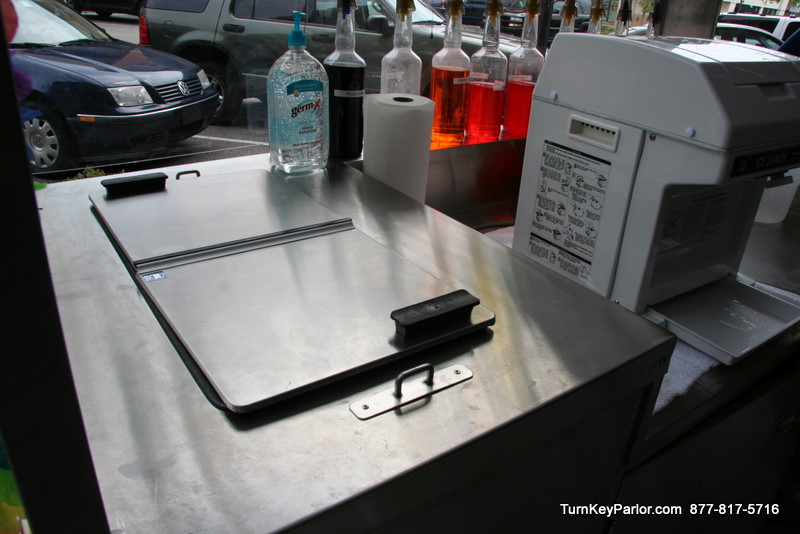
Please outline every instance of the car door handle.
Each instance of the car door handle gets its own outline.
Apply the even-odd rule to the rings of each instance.
[[[245,29],[243,25],[227,23],[223,25],[223,30],[225,31],[237,33],[244,33]]]
[[[311,39],[316,42],[325,43],[335,43],[335,35],[331,34],[312,34]]]

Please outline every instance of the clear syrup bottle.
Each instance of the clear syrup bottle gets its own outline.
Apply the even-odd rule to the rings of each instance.
[[[662,6],[660,1],[656,0],[648,18],[648,23],[646,31],[646,37],[650,39],[658,38],[661,34],[661,22]]]
[[[353,16],[356,8],[354,0],[338,0],[337,20],[335,38],[335,50],[323,62],[330,86],[329,94],[330,114],[329,120],[330,138],[329,156],[347,159],[357,158],[361,154],[363,146],[363,101],[365,93],[365,80],[366,62],[355,52],[355,36]]]
[[[276,167],[288,173],[304,172],[324,168],[327,162],[329,150],[328,79],[322,64],[306,51],[306,37],[299,27],[303,13],[293,11],[294,27],[288,38],[289,49],[271,67],[267,77],[268,123],[270,154],[272,162]]]
[[[399,93],[420,95],[422,61],[412,49],[413,39],[413,23],[411,14],[415,9],[414,0],[397,0],[396,9],[398,17],[393,40],[393,49],[383,56],[381,63],[381,93]]]
[[[430,98],[435,103],[431,143],[431,149],[436,149],[460,146],[463,142],[466,113],[466,102],[470,68],[470,57],[461,49],[462,37],[462,16],[464,12],[463,0],[448,0],[446,14],[447,15],[443,48],[432,57],[432,64]]]
[[[525,8],[525,18],[521,36],[520,46],[509,56],[506,91],[506,100],[503,118],[503,128],[502,139],[525,138],[528,134],[533,93],[535,86],[544,64],[544,57],[536,48],[539,9],[540,5],[538,0],[527,0]]]
[[[602,34],[602,18],[604,14],[603,0],[592,0],[590,11],[590,19],[587,33],[592,34]]]
[[[508,64],[507,58],[499,48],[499,39],[500,17],[502,13],[502,5],[500,0],[487,0],[483,46],[470,57],[470,80],[468,86],[465,131],[465,145],[498,141],[501,130],[505,99],[506,79]]]

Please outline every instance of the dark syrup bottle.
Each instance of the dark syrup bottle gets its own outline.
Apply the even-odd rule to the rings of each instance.
[[[352,12],[355,7],[351,4],[352,0],[339,0],[335,40],[335,50],[325,59],[323,63],[329,79],[330,139],[329,155],[333,157],[347,159],[360,157],[363,145],[363,100],[365,92],[365,77],[366,63],[355,51],[355,36]]]

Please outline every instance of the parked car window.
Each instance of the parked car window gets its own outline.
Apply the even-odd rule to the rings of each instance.
[[[61,43],[83,39],[88,39],[107,42],[112,41],[108,36],[86,20],[64,5],[57,3],[42,4],[31,0],[14,3],[19,22],[16,34],[11,44],[35,43],[39,44],[56,45]],[[53,17],[52,13],[59,16]]]
[[[587,2],[575,1],[576,12],[579,14],[584,14],[589,12],[590,6]],[[563,1],[559,1],[554,3],[552,12],[555,14],[560,14],[563,9],[565,2]]]
[[[255,0],[254,5],[253,18],[260,20],[268,20],[272,19],[281,20],[293,20],[291,3],[288,3],[284,0]]]
[[[794,33],[796,31],[800,28],[800,21],[795,22],[788,23],[786,30],[781,38],[785,41],[789,39]]]
[[[387,15],[383,6],[374,0],[357,0],[357,7],[354,13],[353,21],[357,30],[366,30],[369,17],[376,15]],[[327,25],[336,26],[337,0],[317,0],[315,9],[310,18],[309,22],[316,22]],[[418,20],[419,15],[416,17],[412,15],[413,20]],[[423,13],[427,13],[426,9]]]
[[[762,30],[745,26],[720,23],[715,30],[715,39],[738,42],[767,48],[776,50],[781,46],[782,42],[778,39]]]
[[[781,43],[770,40],[763,36],[755,36],[746,34],[744,38],[744,42],[751,45],[760,46],[777,50]]]
[[[258,20],[270,20],[293,21],[292,11],[296,9],[291,2],[284,0],[235,0],[232,4],[232,12],[235,17]],[[319,0],[312,3],[307,3],[304,9],[308,9],[308,23],[317,24],[336,27],[337,0]],[[368,17],[375,15],[384,15],[385,11],[381,4],[373,0],[358,0],[354,20],[357,29],[366,30]],[[431,20],[430,12],[425,8],[417,8],[420,13],[413,15],[414,20]],[[153,8],[152,1],[148,6]]]
[[[309,21],[331,26],[335,26],[336,22],[337,9],[337,2],[328,0],[329,1],[319,0],[316,3],[316,8],[309,18]]]
[[[752,25],[765,30],[769,32],[773,32],[777,25],[777,20],[773,19],[762,19],[764,20],[759,20]]]
[[[231,11],[234,17],[241,18],[250,19],[254,18],[254,10],[255,0],[235,0],[232,4]],[[160,5],[159,7],[154,7],[157,9],[161,9]]]

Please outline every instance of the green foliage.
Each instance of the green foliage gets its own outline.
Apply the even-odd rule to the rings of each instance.
[[[75,175],[71,177],[66,179],[67,181],[71,180],[75,180],[94,177],[103,176],[106,174],[102,169],[96,169],[88,167],[82,171]]]
[[[648,14],[649,13],[653,10],[655,4],[655,0],[639,0],[639,2],[638,3],[642,10],[642,13]]]

